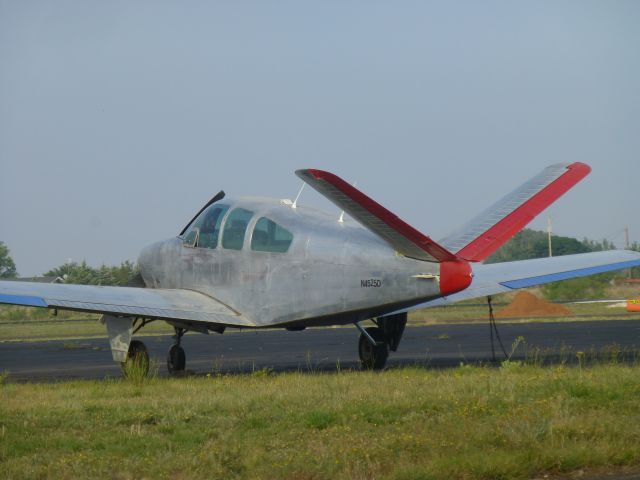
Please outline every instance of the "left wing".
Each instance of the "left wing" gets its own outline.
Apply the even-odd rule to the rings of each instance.
[[[503,293],[518,289],[584,276],[640,266],[640,252],[625,250],[604,251],[519,261],[489,264],[479,264],[474,266],[473,271],[474,275],[472,283],[468,288],[460,292],[415,306],[411,310],[435,306],[447,305],[458,301]]]
[[[139,317],[168,320],[179,320],[237,327],[249,327],[255,324],[237,312],[213,298],[198,292],[184,289],[159,289],[61,284],[54,284],[12,281],[0,281],[0,303],[28,306],[82,311],[119,316]]]

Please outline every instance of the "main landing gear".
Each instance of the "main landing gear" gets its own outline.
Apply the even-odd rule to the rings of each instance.
[[[378,317],[374,322],[377,326],[365,328],[357,323],[355,325],[361,333],[359,340],[358,348],[359,356],[362,368],[366,370],[379,370],[383,369],[386,363],[390,350],[395,352],[399,345],[407,320],[407,313]]]
[[[120,363],[125,377],[144,377],[148,375],[149,367],[150,364],[148,351],[144,343],[139,340],[135,339],[130,341],[125,361]],[[174,326],[175,334],[173,338],[175,342],[169,349],[167,357],[167,366],[168,370],[171,375],[178,375],[184,372],[186,364],[186,356],[184,350],[180,345],[182,336],[186,333],[186,329]],[[144,325],[139,325],[140,328]]]
[[[358,347],[359,356],[362,368],[366,370],[379,370],[384,368],[389,354],[389,348],[381,329],[378,327],[371,327],[364,329],[360,336]]]
[[[149,356],[145,344],[139,340],[131,340],[125,362],[121,363],[123,374],[127,377],[145,377],[148,375],[149,367]]]
[[[122,363],[122,371],[126,377],[130,377],[134,375],[146,376],[149,372],[149,355],[146,345],[139,340],[131,340],[126,361]],[[174,327],[176,334],[172,337],[175,341],[167,354],[167,369],[170,375],[179,375],[184,372],[187,361],[184,350],[180,345],[180,341],[186,331],[184,328]]]
[[[167,357],[167,369],[171,375],[178,375],[184,372],[186,364],[186,356],[184,350],[180,345],[181,339],[186,331],[185,329],[178,327],[174,327],[175,333],[174,337],[175,343],[170,348]]]

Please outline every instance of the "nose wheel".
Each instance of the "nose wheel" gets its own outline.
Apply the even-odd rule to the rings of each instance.
[[[169,349],[167,357],[167,369],[172,376],[184,372],[186,364],[186,356],[184,350],[180,345],[181,339],[186,330],[178,327],[174,327],[175,331],[174,339],[175,343]]]

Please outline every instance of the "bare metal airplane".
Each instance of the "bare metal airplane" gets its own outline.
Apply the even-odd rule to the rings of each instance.
[[[407,311],[571,278],[640,265],[640,253],[617,250],[495,264],[480,263],[591,171],[584,163],[552,165],[437,243],[332,173],[314,169],[298,170],[297,175],[358,222],[347,221],[290,201],[255,198],[225,199],[222,191],[209,201],[176,237],[145,247],[138,260],[146,288],[93,286],[0,281],[0,303],[102,313],[115,362],[148,365],[148,355],[143,343],[130,337],[151,321],[164,320],[175,328],[175,343],[169,350],[167,363],[170,373],[183,372],[186,362],[181,340],[186,331],[223,333],[226,328],[284,328],[296,331],[313,326],[354,324],[360,332],[358,352],[363,368],[383,369],[389,353],[397,350],[407,321]],[[363,327],[360,322],[371,320],[375,326]]]

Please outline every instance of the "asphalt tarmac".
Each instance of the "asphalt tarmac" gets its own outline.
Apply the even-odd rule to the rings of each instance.
[[[187,358],[187,372],[199,375],[210,373],[244,373],[265,369],[280,371],[298,370],[308,372],[359,368],[357,352],[358,331],[351,327],[291,332],[280,330],[246,331],[207,335],[195,334],[185,335],[182,342]],[[614,348],[620,348],[628,360],[640,355],[640,321],[621,320],[593,321],[551,323],[502,324],[497,327],[507,352],[511,351],[513,342],[520,336],[526,340],[517,347],[512,359],[521,360],[539,348],[539,358],[546,362],[576,362],[576,352],[583,351],[589,357],[595,352],[607,356]],[[8,379],[12,381],[53,381],[65,379],[98,379],[121,376],[120,368],[112,360],[106,333],[104,339],[0,343],[0,371],[8,372]],[[488,324],[407,327],[397,352],[391,352],[386,368],[415,365],[431,368],[444,368],[466,363],[491,363],[492,355]],[[135,336],[146,343],[151,358],[157,363],[159,376],[166,376],[166,353],[172,342],[171,336]],[[500,361],[504,356],[496,340],[495,344],[496,358]]]

